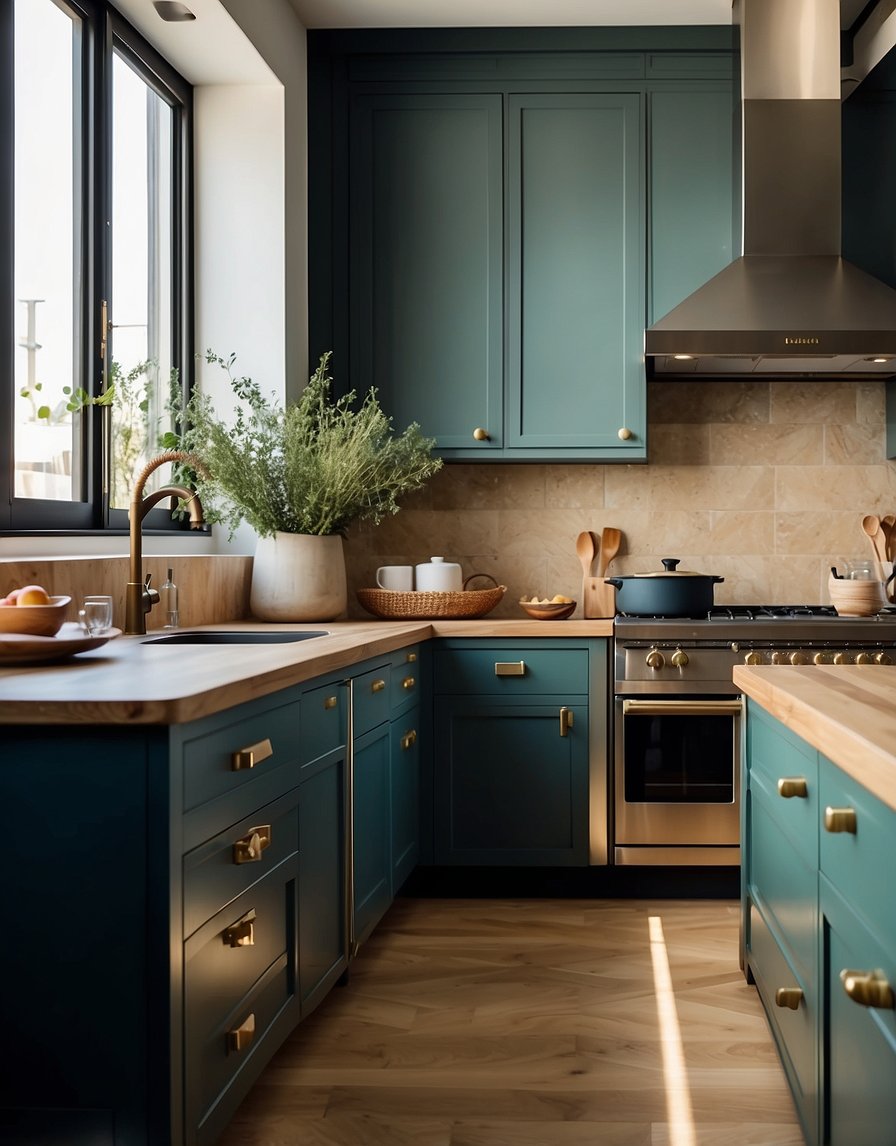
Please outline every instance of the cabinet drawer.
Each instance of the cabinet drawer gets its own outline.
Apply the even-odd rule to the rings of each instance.
[[[434,652],[434,688],[437,694],[499,694],[502,698],[537,694],[582,695],[588,692],[588,654],[586,649],[546,649],[532,645],[506,648],[482,649],[441,649]]]
[[[336,748],[345,744],[347,736],[347,690],[343,682],[336,682],[302,693],[301,763],[304,767]]]
[[[767,810],[790,843],[813,869],[817,867],[819,822],[818,816],[819,798],[817,753],[780,727],[770,724],[759,716],[757,709],[751,707],[748,725],[750,771],[749,786],[764,798]]]
[[[800,1116],[808,1132],[808,1141],[816,1141],[817,1067],[815,1044],[817,1015],[816,977],[808,981],[796,974],[779,948],[760,911],[753,904],[750,915],[750,963],[791,1087]],[[781,988],[803,990],[803,996],[795,1010],[776,1003],[776,993]]]
[[[188,728],[183,743],[183,772],[184,810],[188,811],[206,802],[244,788],[287,764],[298,762],[300,739],[300,712],[298,700],[277,706],[271,706],[230,721],[225,725],[191,735]],[[252,804],[246,804],[245,810],[250,812]]]
[[[396,655],[390,671],[390,702],[393,712],[417,702],[421,689],[421,667],[419,646],[412,649],[400,650]]]
[[[188,936],[227,904],[246,891],[299,849],[298,789],[279,800],[226,829],[216,837],[184,856],[184,937]]]
[[[896,916],[883,906],[893,902],[892,871],[896,833],[896,812],[888,808],[822,755],[820,774],[820,867],[854,910],[876,929],[882,929],[882,938],[896,949]],[[854,831],[829,831],[824,822],[828,809],[854,812]]]
[[[353,717],[355,737],[359,736],[389,719],[390,711],[390,691],[391,667],[388,662],[376,668],[359,675],[353,679]]]

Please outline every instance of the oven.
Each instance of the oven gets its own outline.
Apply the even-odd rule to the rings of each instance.
[[[614,665],[612,816],[612,862],[633,865],[731,866],[739,863],[741,740],[744,703],[731,680],[734,664],[889,663],[896,661],[896,616],[886,612],[871,618],[841,618],[830,607],[715,607],[704,618],[616,617]]]

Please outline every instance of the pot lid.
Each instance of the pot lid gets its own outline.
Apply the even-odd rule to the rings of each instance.
[[[663,571],[652,571],[630,575],[639,578],[651,578],[675,576],[680,577],[693,577],[702,578],[714,576],[696,571],[686,570],[681,570],[677,568],[680,559],[674,559],[666,558],[661,560],[664,567]]]

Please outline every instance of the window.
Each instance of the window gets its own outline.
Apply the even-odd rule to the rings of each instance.
[[[132,479],[174,428],[190,378],[191,347],[190,166],[191,88],[104,0],[0,0],[0,145],[4,154],[0,190],[0,253],[6,253],[0,297],[0,346],[6,358],[0,377],[0,531],[125,529]],[[146,526],[175,528],[167,511],[159,509],[147,516]],[[170,477],[160,468],[150,484],[161,485]]]

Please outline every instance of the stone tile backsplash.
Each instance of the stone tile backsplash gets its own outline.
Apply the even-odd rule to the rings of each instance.
[[[461,563],[465,574],[488,572],[509,591],[492,616],[516,616],[520,595],[564,593],[581,600],[581,571],[574,544],[579,531],[617,525],[625,539],[612,570],[623,573],[659,569],[662,556],[681,557],[682,566],[725,577],[715,590],[717,603],[828,603],[826,584],[830,566],[871,552],[860,523],[864,513],[896,513],[896,465],[884,457],[885,405],[884,382],[752,382],[652,383],[648,387],[649,465],[448,464],[424,490],[406,500],[400,513],[377,526],[355,527],[346,543],[351,616],[364,617],[353,590],[374,584],[375,568],[382,564],[417,563],[437,554]]]

